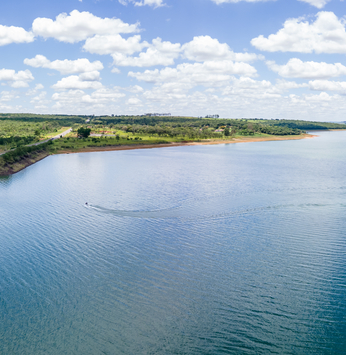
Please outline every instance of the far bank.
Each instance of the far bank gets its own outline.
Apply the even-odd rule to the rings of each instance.
[[[219,144],[251,143],[252,142],[278,141],[307,139],[316,137],[316,135],[306,134],[300,134],[302,135],[288,136],[274,136],[252,137],[238,137],[230,139],[216,140],[209,140],[196,142],[174,142],[149,144],[138,142],[134,142],[131,144],[111,145],[97,146],[90,146],[75,148],[62,148],[56,151],[44,150],[27,155],[16,161],[0,164],[0,176],[6,176],[14,174],[39,161],[43,159],[49,155],[60,154],[85,153],[91,152],[114,151],[141,149],[147,149],[162,148],[182,146],[214,145]]]

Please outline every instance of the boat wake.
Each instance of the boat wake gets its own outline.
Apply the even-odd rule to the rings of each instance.
[[[85,204],[86,207],[103,214],[109,214],[120,217],[126,217],[152,219],[174,219],[189,220],[206,219],[223,218],[233,215],[244,215],[262,213],[278,210],[284,210],[304,213],[309,209],[322,209],[326,212],[331,211],[335,208],[345,207],[345,205],[336,201],[331,203],[329,198],[324,201],[317,201],[313,198],[304,197],[301,191],[296,191],[297,195],[296,203],[292,203],[291,195],[284,191],[276,191],[274,195],[268,195],[268,198],[254,199],[253,194],[225,195],[204,196],[199,198],[182,200],[175,205],[168,208],[153,210],[126,210],[114,209],[92,204]]]

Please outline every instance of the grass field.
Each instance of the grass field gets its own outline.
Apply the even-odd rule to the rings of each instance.
[[[41,139],[48,139],[56,136],[61,134],[66,131],[70,128],[72,127],[61,127],[61,128],[52,132],[44,133],[41,137]]]

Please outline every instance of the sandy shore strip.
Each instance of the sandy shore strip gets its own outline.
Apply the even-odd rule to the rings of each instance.
[[[142,144],[122,145],[116,146],[94,147],[88,147],[80,149],[74,150],[66,149],[53,154],[60,154],[83,153],[93,152],[112,151],[130,150],[139,149],[147,149],[160,148],[173,147],[186,146],[209,145],[224,144],[247,143],[255,142],[274,141],[294,140],[307,139],[317,137],[317,135],[305,134],[297,136],[283,136],[261,137],[249,137],[235,138],[228,140],[202,141],[204,142],[179,142],[151,144]]]

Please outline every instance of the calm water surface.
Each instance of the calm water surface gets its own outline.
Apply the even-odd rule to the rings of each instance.
[[[0,179],[0,354],[311,354],[341,354],[346,352],[346,132],[322,132],[319,138],[306,140],[173,148],[51,156],[8,179]]]

